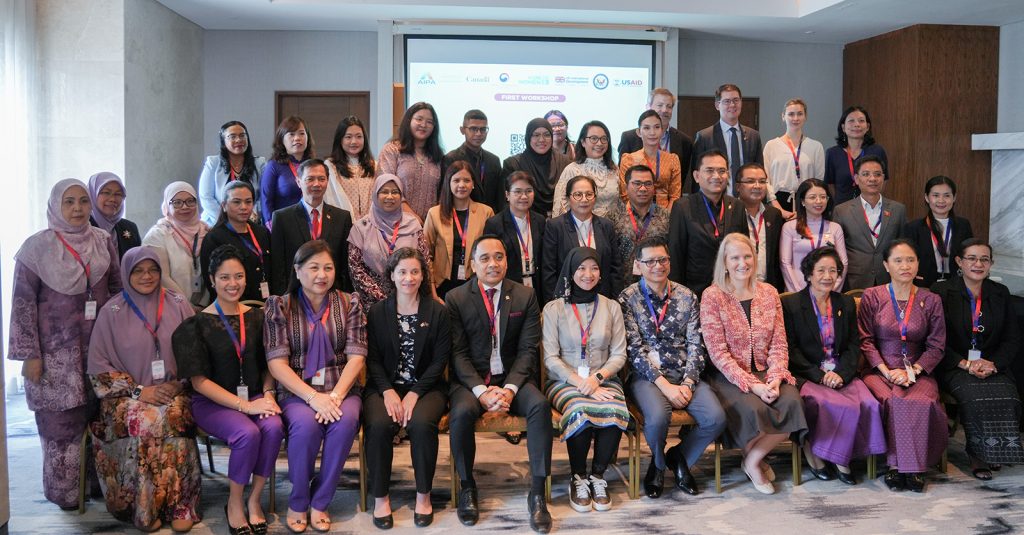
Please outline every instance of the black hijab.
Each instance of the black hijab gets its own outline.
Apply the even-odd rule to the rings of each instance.
[[[562,266],[556,286],[555,296],[564,298],[566,302],[579,304],[594,302],[599,284],[595,284],[594,288],[590,290],[585,290],[579,287],[573,279],[574,273],[585,260],[592,259],[600,266],[600,259],[599,254],[595,249],[587,247],[576,247],[569,252]]]

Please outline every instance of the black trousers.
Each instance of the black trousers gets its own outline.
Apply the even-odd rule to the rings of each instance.
[[[415,475],[416,491],[423,494],[430,492],[436,468],[438,451],[438,424],[447,407],[447,399],[444,391],[432,390],[420,397],[415,405],[412,416],[406,428],[411,444],[411,457]],[[373,391],[365,395],[362,409],[369,482],[369,489],[373,497],[385,497],[389,493],[393,456],[393,440],[400,428],[387,413],[381,393]],[[396,389],[401,397],[408,391]]]
[[[532,477],[546,477],[550,472],[553,430],[551,419],[551,408],[547,399],[535,385],[526,382],[513,399],[510,409],[510,414],[527,417],[527,447]],[[483,407],[471,391],[461,384],[453,384],[451,390],[451,407],[449,416],[450,438],[450,445],[457,471],[461,481],[474,481],[472,474],[476,450],[474,426],[476,422],[485,412]]]

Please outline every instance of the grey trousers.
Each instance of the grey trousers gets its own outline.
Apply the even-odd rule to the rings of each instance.
[[[686,409],[697,423],[696,428],[687,430],[681,429],[679,435],[682,440],[678,446],[688,466],[695,464],[708,446],[722,433],[726,426],[726,415],[712,389],[706,384],[702,382],[697,385],[690,402]],[[665,450],[668,428],[672,409],[671,405],[656,385],[642,378],[635,377],[630,383],[630,390],[634,400],[643,414],[645,438],[652,452],[653,462],[658,469],[665,469]]]

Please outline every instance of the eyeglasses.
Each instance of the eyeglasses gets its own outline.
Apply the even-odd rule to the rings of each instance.
[[[589,136],[585,138],[592,144],[606,144],[609,142],[609,138],[604,136]]]
[[[197,201],[194,197],[186,200],[173,200],[169,201],[169,205],[176,209],[180,209],[183,207],[193,208],[197,206]]]
[[[709,168],[702,168],[701,170],[702,174],[709,175],[727,176],[729,173],[729,168],[713,168],[707,167]]]
[[[229,141],[242,141],[248,139],[248,135],[245,133],[238,134],[230,134],[224,137]]]
[[[472,126],[470,127],[464,127],[467,131],[473,134],[477,134],[486,133],[489,131],[489,127],[480,127]]]
[[[637,181],[630,181],[630,185],[638,189],[651,189],[655,185],[653,181],[645,181],[641,182]]]
[[[510,195],[514,197],[526,197],[534,194],[534,189],[513,189],[509,191]]]
[[[97,194],[100,196],[108,197],[120,200],[126,197],[125,193],[121,191],[111,192],[101,191]]]
[[[971,256],[967,256],[962,258],[963,261],[969,265],[977,264],[984,265],[988,265],[993,262],[991,257],[983,256],[984,257]]]
[[[534,133],[531,137],[531,139],[535,140],[550,139],[552,138],[552,134],[548,132],[545,131],[543,132]]]
[[[570,194],[571,198],[577,201],[585,200],[592,200],[596,197],[595,193],[591,191],[583,192],[578,191]]]
[[[649,268],[655,267],[655,265],[666,266],[670,263],[670,257],[657,257],[652,259],[642,260],[637,259],[637,262],[643,264]]]
[[[737,183],[745,185],[766,185],[769,183],[768,179],[745,179],[743,180],[738,180]]]
[[[549,121],[549,124],[553,130],[557,128],[560,129],[567,128],[567,124],[559,121],[553,122]]]
[[[741,103],[741,98],[733,98],[729,99],[723,99],[719,100],[719,104],[727,106]]]

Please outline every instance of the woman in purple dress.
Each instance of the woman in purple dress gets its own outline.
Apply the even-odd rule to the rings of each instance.
[[[274,211],[298,203],[302,196],[296,180],[299,164],[314,156],[314,143],[303,119],[296,116],[289,116],[284,119],[277,128],[272,146],[272,157],[263,168],[262,175],[259,181],[259,197],[262,219],[269,225]]]
[[[923,492],[925,484],[922,474],[938,462],[947,444],[947,418],[939,397],[937,382],[932,374],[944,355],[946,329],[941,300],[937,295],[923,288],[916,288],[913,283],[918,271],[918,257],[911,243],[904,239],[896,239],[886,248],[883,263],[892,280],[889,284],[868,288],[863,295],[858,313],[858,323],[861,336],[861,351],[872,368],[864,372],[863,381],[882,405],[888,443],[886,485],[893,491],[907,490]]]
[[[92,479],[92,459],[80,459],[79,445],[88,421],[95,412],[96,403],[85,374],[85,360],[97,310],[121,287],[117,249],[108,232],[89,225],[91,204],[86,185],[77,179],[65,179],[52,186],[47,209],[48,228],[30,236],[16,253],[9,344],[9,359],[22,362],[28,408],[34,412],[42,446],[44,496],[65,510],[77,507],[80,462],[86,462]]]
[[[843,266],[839,253],[830,246],[811,250],[800,264],[806,287],[803,291],[785,295],[782,300],[789,350],[789,369],[796,378],[809,427],[808,437],[803,446],[813,475],[822,481],[837,478],[845,484],[857,484],[849,466],[853,459],[886,452],[885,434],[881,418],[881,406],[864,384],[856,375],[861,353],[854,298],[834,292],[835,282],[842,278]]]

